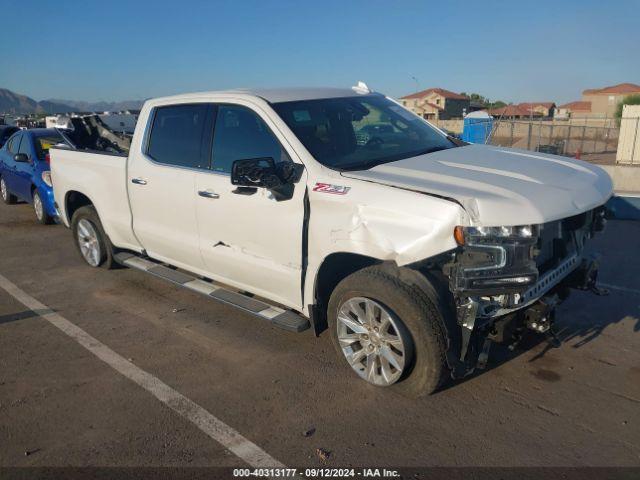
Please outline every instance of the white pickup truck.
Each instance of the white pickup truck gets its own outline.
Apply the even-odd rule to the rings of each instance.
[[[612,194],[612,181],[600,167],[568,158],[492,146],[467,145],[443,133],[387,97],[361,86],[350,89],[242,90],[188,94],[150,100],[143,106],[128,154],[64,148],[51,149],[51,163],[56,205],[62,222],[73,230],[73,238],[83,258],[92,268],[121,263],[238,307],[291,331],[329,329],[336,351],[357,375],[376,386],[391,386],[413,394],[432,393],[447,377],[460,377],[485,364],[491,342],[516,343],[527,329],[541,333],[550,331],[556,305],[567,296],[569,287],[596,290],[597,262],[583,257],[584,242],[604,227],[604,204]]]

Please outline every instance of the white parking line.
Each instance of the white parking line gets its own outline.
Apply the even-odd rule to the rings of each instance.
[[[18,301],[63,332],[108,365],[150,393],[167,406],[192,423],[211,438],[251,466],[258,468],[284,468],[284,465],[203,408],[147,372],[141,369],[93,337],[83,330],[26,293],[6,278],[0,274],[0,286]]]
[[[598,286],[600,286],[607,289],[613,290],[617,290],[623,292],[639,295],[640,295],[640,290],[619,286],[603,283],[598,283]]]

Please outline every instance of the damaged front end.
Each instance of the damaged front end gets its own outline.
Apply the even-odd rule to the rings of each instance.
[[[454,235],[459,246],[442,268],[449,281],[449,288],[454,297],[457,322],[460,330],[459,351],[450,353],[448,360],[454,377],[460,377],[485,366],[491,344],[495,342],[515,347],[526,330],[552,334],[556,308],[568,295],[571,287],[603,293],[596,286],[598,263],[597,258],[584,258],[583,252],[586,241],[605,227],[605,207],[600,207],[575,216],[538,225],[487,227],[457,227]]]

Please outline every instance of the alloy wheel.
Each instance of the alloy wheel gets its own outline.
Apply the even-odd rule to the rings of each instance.
[[[5,201],[7,201],[8,197],[8,192],[4,179],[0,179],[0,194],[2,195],[2,199]]]
[[[411,339],[397,317],[389,310],[374,300],[362,297],[354,297],[344,302],[339,309],[336,325],[339,343],[346,360],[358,375],[369,383],[380,386],[388,386],[398,381],[409,364],[408,356],[411,351]]]
[[[44,209],[41,198],[40,198],[39,194],[36,193],[33,198],[33,203],[35,212],[38,220],[41,221],[44,217]]]
[[[77,238],[81,253],[88,264],[94,267],[99,266],[101,257],[101,250],[98,235],[92,223],[85,218],[79,220],[77,227]]]

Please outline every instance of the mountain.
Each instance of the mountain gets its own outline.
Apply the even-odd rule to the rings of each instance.
[[[104,101],[96,102],[76,101],[72,100],[50,99],[49,102],[67,105],[74,107],[75,111],[117,111],[135,109],[140,109],[145,101],[133,100],[128,100],[116,102],[108,102]]]
[[[18,94],[8,89],[0,88],[0,113],[17,114],[45,113],[50,114],[56,113],[106,111],[116,111],[134,109],[140,109],[144,101],[135,100],[115,102],[90,102],[52,99],[48,100],[37,101],[27,96]]]
[[[38,109],[36,113],[69,113],[77,110],[70,105],[46,100],[38,102]]]
[[[13,113],[32,113],[37,111],[38,103],[29,97],[17,94],[9,90],[0,88],[0,112]]]

